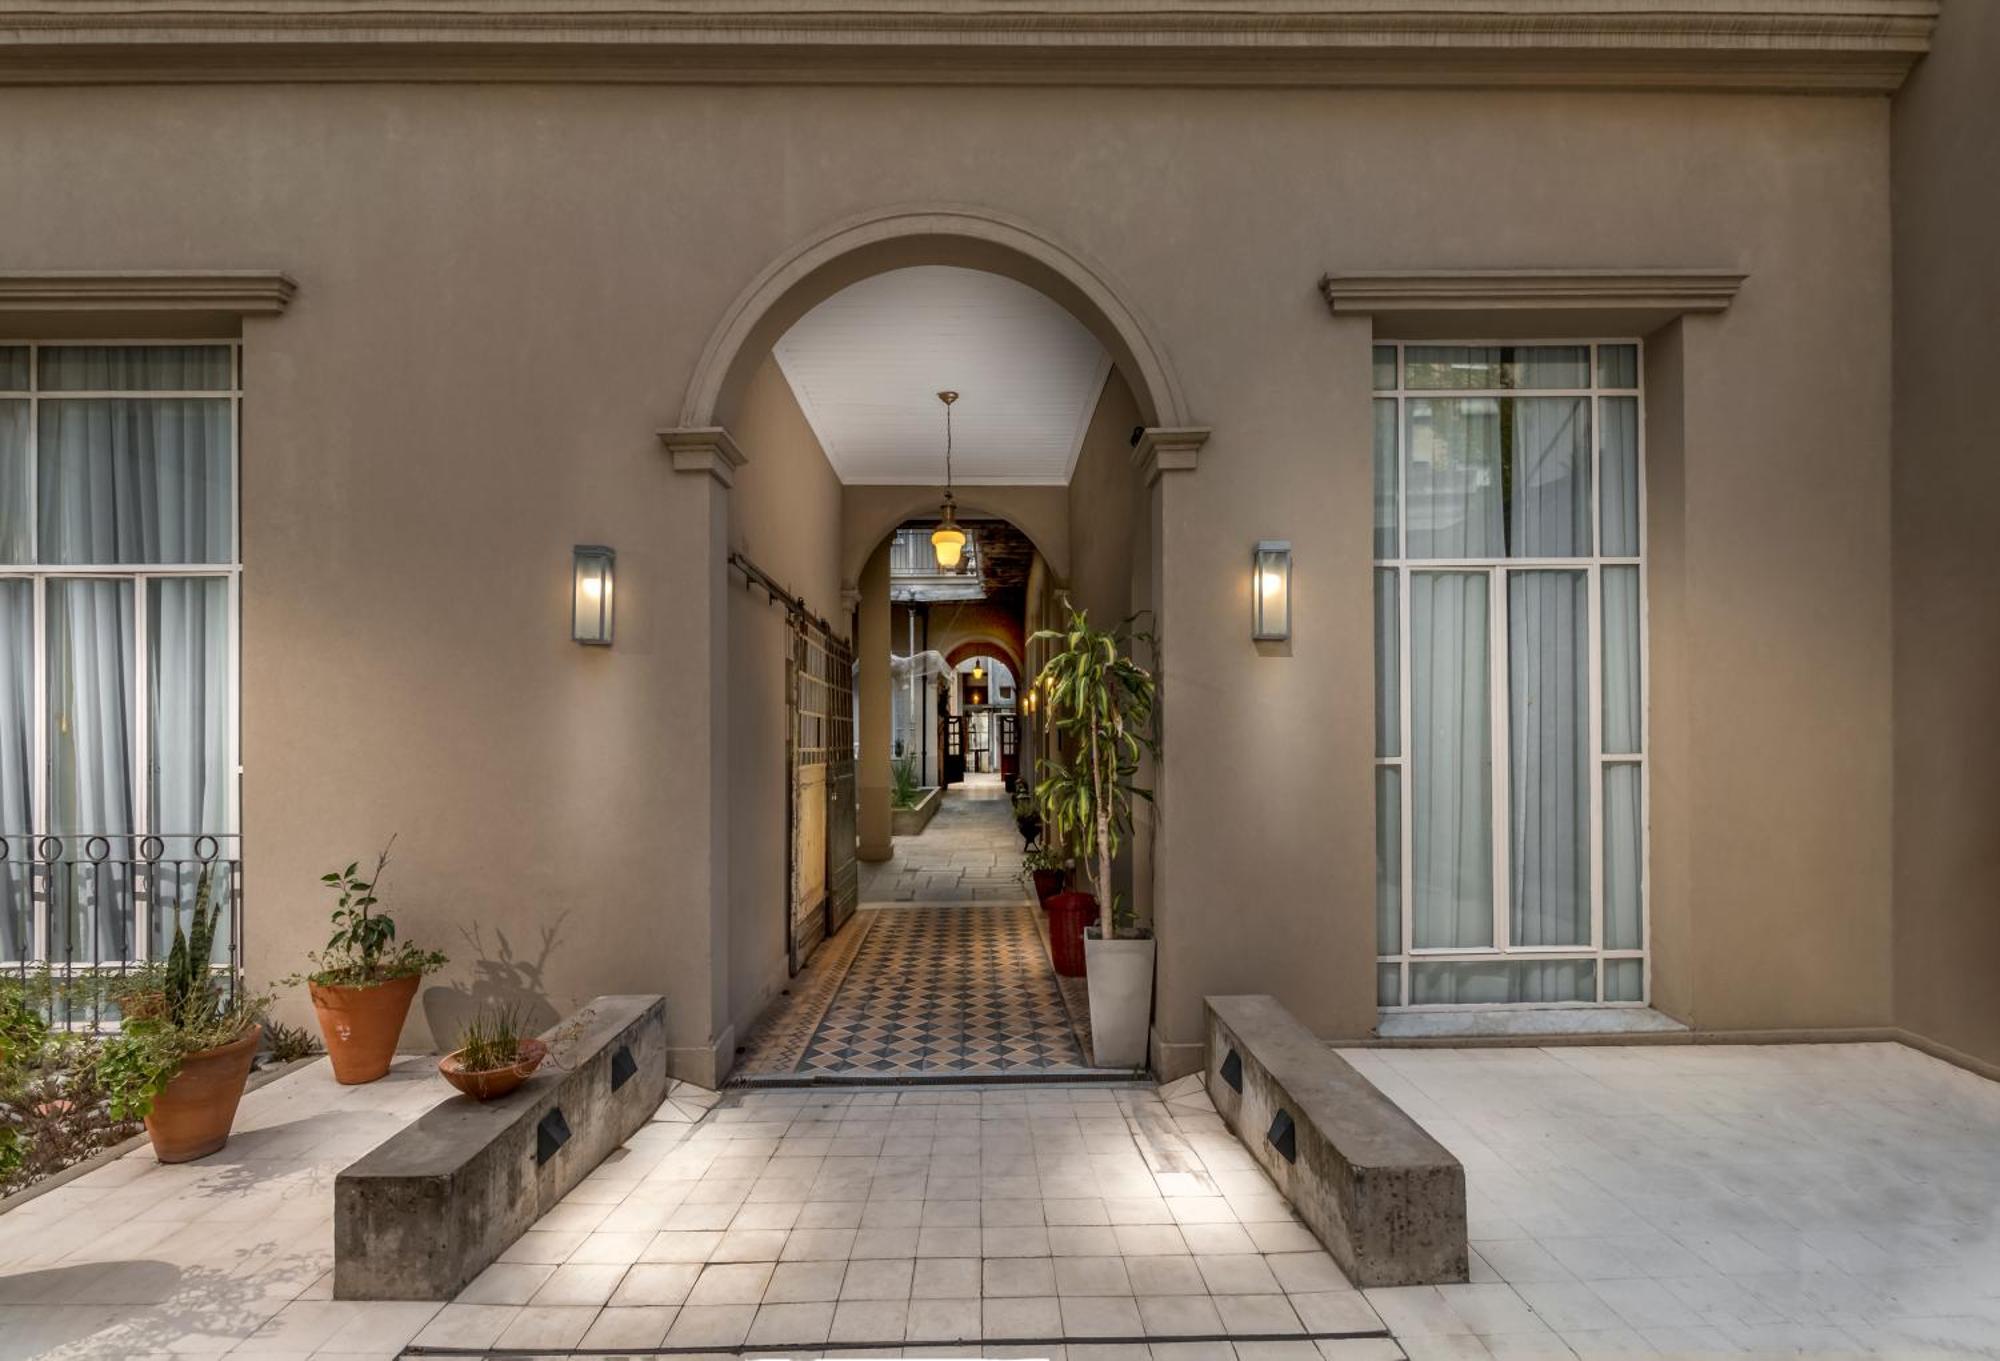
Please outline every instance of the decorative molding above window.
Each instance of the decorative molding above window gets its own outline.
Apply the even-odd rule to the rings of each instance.
[[[1722,312],[1733,300],[1748,275],[1717,270],[1629,269],[1609,270],[1384,271],[1329,274],[1321,280],[1321,291],[1334,315],[1357,315],[1575,311],[1683,314]]]
[[[272,316],[285,311],[298,286],[289,276],[277,271],[0,271],[0,312],[69,313],[121,312],[231,314],[242,316]]]
[[[0,82],[65,83],[143,79],[344,81],[390,79],[968,83],[1662,88],[1880,93],[1894,90],[1928,48],[1938,0],[1598,0],[1560,7],[1545,0],[1158,0],[1071,0],[1032,8],[989,0],[635,0],[589,6],[553,0],[416,0],[397,6],[366,0],[305,0],[280,6],[249,0],[0,0]]]

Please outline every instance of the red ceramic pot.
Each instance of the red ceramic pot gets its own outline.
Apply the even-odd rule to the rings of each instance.
[[[1038,901],[1046,908],[1051,898],[1062,891],[1065,876],[1061,869],[1035,869],[1032,873],[1033,882]]]
[[[1100,910],[1093,894],[1071,891],[1055,894],[1047,901],[1052,961],[1058,974],[1071,977],[1083,976],[1086,972],[1083,930],[1097,919]]]

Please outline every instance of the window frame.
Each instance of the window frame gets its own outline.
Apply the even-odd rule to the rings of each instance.
[[[1377,938],[1377,1007],[1402,1012],[1651,1006],[1653,898],[1650,874],[1651,712],[1644,341],[1636,337],[1593,336],[1547,339],[1374,340],[1370,361],[1393,349],[1396,369],[1390,387],[1375,385],[1371,361],[1371,470],[1380,467],[1373,442],[1376,402],[1394,402],[1395,536],[1393,557],[1371,548],[1371,598],[1379,589],[1379,572],[1394,572],[1396,593],[1397,754],[1376,753],[1373,768],[1377,792],[1385,769],[1396,770],[1399,826],[1398,949],[1390,951]],[[1517,946],[1510,943],[1512,913],[1508,582],[1514,574],[1538,572],[1577,571],[1585,574],[1588,623],[1589,838],[1590,938],[1588,945]],[[1493,945],[1485,947],[1418,947],[1414,945],[1414,794],[1412,783],[1411,575],[1417,572],[1484,574],[1488,580],[1488,686],[1493,864]],[[1409,558],[1409,402],[1417,399],[1582,398],[1590,403],[1590,554],[1576,557]],[[1411,348],[1513,348],[1585,346],[1590,380],[1588,387],[1408,388],[1406,351]],[[1527,961],[1587,960],[1593,964],[1593,998],[1583,1000],[1412,1003],[1412,966],[1420,963]],[[1602,576],[1605,567],[1634,568],[1638,585],[1638,751],[1614,753],[1604,751],[1604,628]],[[1634,766],[1639,774],[1639,847],[1640,940],[1635,949],[1606,949],[1605,782],[1612,766]],[[1605,398],[1635,400],[1636,555],[1605,555],[1603,458]],[[1631,958],[1641,962],[1639,999],[1606,1000],[1606,965]],[[1603,383],[1604,348],[1630,346],[1635,354],[1634,385],[1612,387]],[[1393,966],[1397,982],[1396,1002],[1383,1001],[1383,971]],[[1378,815],[1375,842],[1382,845]]]
[[[28,581],[32,590],[31,828],[0,828],[0,836],[26,835],[31,858],[50,830],[48,725],[49,719],[48,601],[52,582],[79,579],[131,581],[133,588],[133,711],[129,735],[133,754],[132,831],[66,834],[65,853],[85,852],[89,841],[102,837],[129,841],[129,854],[108,859],[138,859],[141,842],[150,837],[213,837],[216,863],[240,861],[242,762],[241,733],[241,663],[243,342],[237,338],[88,338],[53,340],[0,339],[0,349],[28,350],[28,388],[0,388],[0,400],[28,402],[27,445],[28,562],[0,562],[0,581]],[[41,525],[39,463],[40,405],[45,400],[190,400],[228,400],[230,412],[230,561],[223,563],[56,564],[39,562]],[[224,832],[152,827],[150,703],[151,699],[149,585],[152,579],[222,578],[226,583],[226,677]],[[228,349],[231,381],[226,389],[42,389],[41,360],[44,350],[119,347]],[[46,898],[33,902],[31,955],[0,960],[0,967],[15,969],[62,965],[76,972],[119,971],[149,962],[153,954],[153,903],[140,896],[131,929],[135,958],[64,962],[51,958],[52,924]],[[240,914],[241,902],[232,892],[231,915]]]

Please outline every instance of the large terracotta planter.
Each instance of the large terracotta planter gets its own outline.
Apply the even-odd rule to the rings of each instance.
[[[1065,875],[1062,869],[1037,869],[1031,872],[1035,891],[1039,902],[1046,909],[1050,900],[1062,890]]]
[[[155,1102],[144,1123],[159,1162],[165,1163],[187,1162],[219,1151],[226,1143],[261,1036],[261,1027],[252,1026],[243,1037],[230,1044],[190,1054]]]
[[[460,1050],[439,1059],[439,1071],[456,1089],[478,1101],[493,1100],[512,1092],[532,1075],[547,1056],[547,1047],[541,1040],[525,1039],[520,1042],[520,1056],[515,1064],[499,1069],[468,1071],[460,1063]]]
[[[1098,903],[1092,894],[1071,891],[1055,894],[1047,902],[1052,961],[1057,974],[1073,977],[1085,975],[1086,970],[1083,937],[1084,928],[1096,920],[1098,915]]]
[[[377,1080],[388,1072],[403,1025],[421,978],[413,975],[359,988],[311,983],[309,989],[336,1081],[353,1086]]]

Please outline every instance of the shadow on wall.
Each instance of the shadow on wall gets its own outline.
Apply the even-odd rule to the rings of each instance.
[[[493,949],[489,952],[483,927],[461,928],[460,933],[472,950],[472,979],[426,988],[422,1000],[427,1024],[440,1052],[454,1048],[467,1023],[479,1012],[512,1008],[524,1033],[537,1034],[557,1024],[561,1015],[547,997],[544,980],[546,964],[558,945],[560,928],[569,914],[567,910],[541,929],[539,952],[531,959],[519,957],[505,932],[495,929]]]

